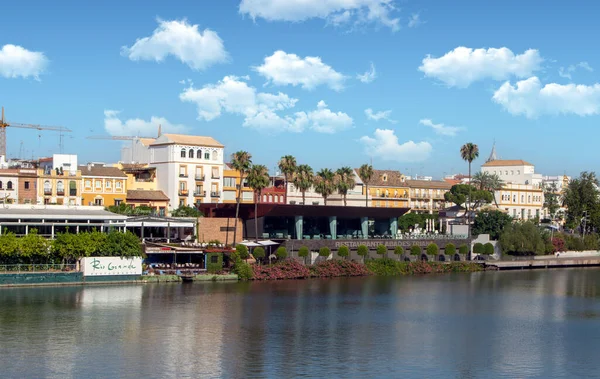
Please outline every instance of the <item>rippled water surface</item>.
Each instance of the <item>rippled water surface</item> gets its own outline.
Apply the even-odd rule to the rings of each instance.
[[[250,283],[164,284],[88,287],[25,288],[0,290],[0,378],[361,378],[509,378],[600,377],[600,269],[573,270],[497,272],[395,278],[368,278]]]

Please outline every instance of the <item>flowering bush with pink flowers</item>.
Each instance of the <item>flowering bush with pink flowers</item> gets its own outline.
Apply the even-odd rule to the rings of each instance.
[[[345,260],[329,260],[316,263],[310,267],[311,276],[314,277],[326,278],[331,277],[366,276],[372,274],[364,264]]]
[[[299,261],[295,259],[287,259],[275,264],[266,266],[252,265],[253,274],[252,279],[257,280],[267,280],[290,279],[302,279],[310,277],[310,272],[307,266],[304,265]]]

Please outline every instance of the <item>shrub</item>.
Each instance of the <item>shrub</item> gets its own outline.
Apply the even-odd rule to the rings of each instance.
[[[222,272],[223,268],[223,254],[221,253],[207,253],[205,258],[207,261],[207,270],[209,273],[216,274]],[[216,262],[214,262],[213,257],[216,257]]]
[[[306,262],[306,257],[308,257],[310,252],[308,248],[309,247],[303,246],[298,250],[298,256],[302,258],[304,258],[305,264]]]
[[[388,250],[386,246],[382,244],[379,244],[376,248],[376,252],[377,254],[382,256],[386,254]]]
[[[343,245],[338,248],[338,252],[337,253],[339,257],[341,257],[345,258],[349,256],[349,249],[347,246]]]
[[[562,236],[557,236],[552,238],[553,252],[555,252],[553,253],[566,251],[566,247],[565,240]]]
[[[435,256],[438,255],[439,251],[437,244],[433,243],[431,243],[427,246],[426,251],[427,255],[431,256]]]
[[[456,248],[454,244],[450,243],[448,243],[445,247],[444,251],[446,255],[448,255],[450,256],[455,254],[456,252]]]
[[[484,247],[482,243],[475,243],[473,246],[473,253],[477,255],[481,255],[485,253]]]
[[[327,257],[331,254],[331,250],[327,247],[321,247],[319,250],[319,255],[322,257]]]
[[[252,254],[257,261],[260,260],[262,260],[265,256],[265,252],[264,248],[260,247],[255,247]]]
[[[276,250],[276,257],[280,260],[286,259],[288,255],[287,250],[285,247],[281,246]]]
[[[402,255],[403,253],[404,255],[404,250],[402,246],[396,246],[394,250],[394,254],[398,256]]]
[[[459,254],[463,255],[467,255],[469,251],[469,249],[467,245],[465,244],[463,244],[459,246]]]
[[[310,267],[310,272],[312,277],[321,277],[319,278],[330,277],[355,276],[363,276],[370,275],[371,273],[364,264],[355,262],[334,260],[320,262]]]
[[[493,255],[495,251],[494,250],[494,246],[493,244],[488,242],[483,246],[484,248],[484,254],[487,255]]]
[[[235,264],[232,271],[238,275],[238,279],[243,281],[252,279],[253,277],[253,271],[251,266],[247,263],[238,258],[235,263]]]
[[[470,262],[457,262],[445,263],[421,261],[411,262],[402,262],[389,259],[379,259],[375,260],[369,260],[366,264],[370,272],[378,276],[407,275],[452,272],[470,272],[481,271],[482,269],[481,265]]]
[[[410,249],[410,254],[416,256],[420,255],[422,251],[420,246],[416,245],[413,245]]]
[[[249,257],[248,249],[247,246],[241,244],[237,244],[236,247],[236,252],[239,257],[243,260],[247,260]]]
[[[266,280],[289,279],[301,279],[310,277],[310,272],[308,268],[297,260],[295,259],[288,259],[269,266],[262,266],[254,265],[251,267],[252,271],[252,278],[256,280]]]
[[[357,249],[357,254],[360,256],[365,257],[369,254],[369,250],[367,246],[365,245],[359,245]]]

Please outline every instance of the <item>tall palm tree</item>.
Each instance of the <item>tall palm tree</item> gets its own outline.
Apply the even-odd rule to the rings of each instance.
[[[355,184],[354,174],[354,170],[351,168],[346,166],[341,168],[336,171],[336,185],[338,193],[342,195],[344,202],[344,206],[347,206],[347,194],[350,189],[354,188]]]
[[[239,215],[239,211],[241,199],[242,195],[241,194],[245,176],[247,175],[252,165],[252,158],[251,154],[245,151],[239,151],[232,154],[230,166],[236,170],[240,173],[240,183],[238,187],[236,203],[236,208],[234,228],[233,242],[234,246],[236,244],[237,228]]]
[[[297,189],[301,191],[302,195],[302,201],[305,205],[305,194],[313,185],[313,177],[314,179],[313,169],[308,165],[304,164],[298,166],[295,174],[293,177],[292,181],[294,185]]]
[[[297,163],[295,157],[291,155],[284,155],[280,160],[278,164],[279,169],[283,173],[285,180],[285,188],[284,203],[287,204],[288,183],[293,177],[297,169]]]
[[[469,184],[471,183],[471,165],[474,160],[479,156],[479,149],[477,145],[470,142],[468,142],[461,147],[460,151],[461,157],[464,161],[468,162],[468,166]],[[467,213],[468,233],[468,237],[471,238],[470,217],[470,211],[469,209],[471,201],[471,192],[472,186],[470,184],[469,188],[469,193],[468,200],[466,206]]]
[[[499,191],[504,187],[504,183],[500,177],[496,174],[492,174],[485,172],[479,172],[474,174],[471,180],[471,183],[480,190],[489,191],[493,196],[494,201],[497,208],[498,208],[498,204],[495,195],[495,191]]]
[[[327,198],[334,192],[336,188],[335,181],[335,173],[331,170],[326,168],[319,171],[316,175],[314,181],[315,192],[321,194],[324,199],[324,205],[327,205]]]
[[[268,187],[270,181],[268,168],[264,165],[253,165],[250,169],[247,178],[249,187],[253,189],[255,194],[254,220],[255,228],[255,238],[258,242],[257,206],[259,202],[261,197],[261,193],[264,188]]]
[[[369,164],[363,164],[358,170],[358,175],[362,181],[365,187],[365,199],[366,205],[368,208],[368,184],[372,178],[374,174],[373,167]]]

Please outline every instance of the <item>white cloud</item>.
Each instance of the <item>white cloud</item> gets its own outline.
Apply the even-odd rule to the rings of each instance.
[[[264,63],[260,66],[254,67],[257,72],[275,85],[291,85],[295,86],[300,85],[305,89],[311,90],[321,85],[325,85],[337,91],[342,90],[345,76],[336,71],[330,66],[322,62],[321,57],[310,57],[302,58],[295,54],[289,54],[283,51],[279,50],[264,59]]]
[[[465,130],[465,128],[463,127],[448,126],[442,123],[438,124],[434,124],[431,119],[422,119],[418,122],[422,125],[430,127],[434,130],[436,134],[444,136],[456,136],[458,132]]]
[[[467,87],[473,82],[484,79],[505,80],[513,76],[520,78],[531,76],[534,71],[540,70],[543,60],[536,49],[529,49],[522,54],[516,55],[507,47],[483,49],[473,49],[465,47],[458,47],[439,58],[434,58],[427,54],[418,70],[424,72],[426,76],[435,78],[450,86]]]
[[[376,121],[382,120],[383,119],[388,121],[392,123],[396,123],[396,121],[391,119],[391,115],[392,111],[390,110],[375,112],[370,108],[365,109],[365,115],[366,115],[368,119]]]
[[[370,66],[369,70],[367,70],[363,75],[359,74],[357,75],[357,79],[364,83],[370,83],[374,81],[377,76],[376,75],[376,71],[375,67],[373,63],[371,63]]]
[[[579,68],[581,68],[588,71],[588,72],[592,72],[594,71],[592,67],[588,64],[588,62],[583,61],[575,65],[571,65],[566,68],[562,67],[559,68],[559,76],[570,79],[572,79],[572,78],[571,74]]]
[[[299,22],[314,18],[322,18],[336,25],[344,24],[354,21],[355,25],[377,23],[390,28],[394,31],[400,30],[399,18],[393,18],[391,14],[396,10],[395,0],[242,0],[239,6],[239,13],[249,15],[252,19],[261,18],[270,21],[284,21]]]
[[[597,83],[591,86],[585,85],[549,83],[543,86],[537,77],[532,77],[525,80],[518,81],[514,87],[510,82],[506,82],[493,94],[493,101],[501,105],[510,113],[514,115],[524,115],[529,118],[534,118],[543,115],[573,114],[583,116],[600,114],[600,84]]]
[[[39,81],[39,75],[43,73],[48,64],[48,60],[42,52],[38,52],[30,51],[20,46],[9,44],[5,44],[0,51],[0,76],[7,78],[14,78],[21,77],[23,78],[32,77]]]
[[[173,124],[163,117],[158,117],[152,116],[150,120],[148,121],[138,118],[122,121],[118,116],[120,112],[113,110],[104,110],[104,125],[105,129],[110,135],[117,136],[132,136],[149,137],[156,136],[158,132],[158,126],[161,125],[161,131],[169,133],[185,133],[188,129],[186,126],[178,124]]]
[[[432,151],[432,146],[427,142],[420,142],[408,141],[400,144],[394,130],[388,129],[376,129],[373,137],[365,136],[361,137],[360,140],[364,146],[366,154],[386,161],[407,162],[419,162],[427,159]]]
[[[271,132],[287,131],[292,132],[301,132],[308,128],[321,133],[333,133],[352,127],[353,119],[343,112],[332,112],[324,101],[318,102],[316,110],[308,112],[297,112],[292,115],[282,115],[278,113],[294,108],[298,100],[280,92],[276,94],[259,92],[255,88],[248,85],[241,77],[229,76],[215,84],[210,84],[198,89],[191,87],[184,90],[180,95],[180,99],[185,102],[191,102],[196,104],[200,120],[211,121],[225,113],[237,114],[244,117],[243,126]]]
[[[154,31],[152,36],[139,39],[130,47],[124,46],[121,51],[123,55],[134,61],[143,60],[153,60],[161,63],[167,56],[172,55],[195,70],[203,70],[215,64],[227,61],[228,55],[224,47],[223,42],[216,32],[209,29],[198,31],[198,25],[189,25],[186,20],[178,20],[168,21],[158,20],[159,26]]]
[[[420,16],[417,12],[417,14],[412,14],[410,18],[408,23],[408,27],[411,28],[417,27],[423,23],[421,19],[420,20]]]

